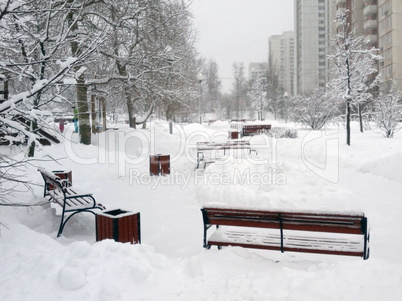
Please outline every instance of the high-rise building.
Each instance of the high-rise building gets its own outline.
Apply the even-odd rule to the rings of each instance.
[[[253,62],[249,64],[248,71],[249,75],[249,79],[254,80],[260,77],[265,77],[266,75],[267,69],[267,65],[269,65],[265,62]]]
[[[398,89],[402,89],[402,18],[402,2],[399,0],[335,0],[336,7],[337,11],[348,11],[348,21],[351,25],[350,30],[353,30],[355,35],[364,34],[364,41],[367,48],[379,48],[379,53],[382,59],[378,64],[377,68],[381,76],[380,91],[385,92],[389,91],[394,83]]]
[[[395,84],[397,89],[402,90],[402,1],[398,0],[379,0],[377,5],[374,4],[375,1],[370,1],[366,0],[367,5],[366,8],[372,6],[377,6],[378,26],[378,45],[382,59],[379,64],[379,71],[382,78],[380,86],[380,91],[387,92],[391,89],[392,85]]]
[[[342,12],[347,14],[347,23],[351,26],[348,28],[350,32],[353,29],[355,35],[363,35],[366,30],[376,30],[372,27],[373,23],[370,24],[370,27],[366,28],[365,20],[364,15],[364,0],[335,0],[335,7],[334,12],[338,13]],[[335,14],[333,18],[335,21]],[[375,16],[372,17],[375,19]]]
[[[268,50],[269,60],[271,61],[272,67],[273,68],[279,73],[280,65],[281,39],[281,35],[273,35],[268,38]]]
[[[277,70],[279,80],[279,84],[283,91],[290,95],[294,95],[295,90],[294,87],[295,54],[295,50],[294,31],[287,31],[280,35],[274,35],[269,38],[269,47],[268,45],[269,56],[273,66],[272,67]]]
[[[294,0],[295,18],[295,91],[297,94],[310,92],[316,89],[325,88],[329,77],[329,63],[327,59],[330,49],[330,30],[333,19],[332,9],[334,6],[334,0]]]
[[[331,45],[335,35],[339,29],[334,21],[337,13],[346,12],[349,26],[348,30],[353,31],[355,36],[363,35],[366,48],[378,48],[381,59],[376,66],[381,77],[380,92],[388,92],[394,84],[398,90],[402,90],[402,0],[294,0],[295,22],[296,54],[295,85],[296,93],[304,93],[319,88],[323,88],[330,77],[331,63],[326,59],[333,49]]]

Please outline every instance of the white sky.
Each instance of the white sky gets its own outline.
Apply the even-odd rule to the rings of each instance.
[[[266,62],[268,55],[268,37],[272,35],[280,34],[286,31],[293,30],[293,0],[194,0],[191,7],[194,17],[194,23],[198,33],[197,44],[197,48],[201,56],[206,58],[215,60],[219,66],[219,75],[222,79],[223,92],[229,92],[232,87],[232,79],[224,79],[233,77],[233,70],[232,66],[234,62],[243,63],[245,67],[245,76],[248,76],[248,66],[250,62]]]

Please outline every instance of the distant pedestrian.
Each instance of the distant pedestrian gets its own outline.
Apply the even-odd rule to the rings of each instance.
[[[65,122],[64,118],[60,118],[59,123],[59,129],[62,134],[64,132],[64,128]]]
[[[78,125],[78,111],[76,107],[74,106],[73,105],[73,109],[74,115],[73,120],[75,129],[75,133],[78,133],[79,130]]]

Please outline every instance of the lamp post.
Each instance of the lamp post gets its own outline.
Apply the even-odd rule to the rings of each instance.
[[[202,83],[203,79],[202,74],[199,74],[198,77],[198,81],[200,86],[200,90],[199,105],[199,123],[202,124],[201,106],[202,98]]]
[[[285,112],[285,123],[287,123],[288,115],[288,109],[287,104],[288,94],[285,90],[284,96]]]

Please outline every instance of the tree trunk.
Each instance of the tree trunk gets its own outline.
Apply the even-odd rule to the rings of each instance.
[[[79,125],[80,143],[88,145],[91,143],[91,131],[89,113],[89,109],[87,95],[87,87],[85,83],[85,79],[84,74],[81,74],[77,80],[76,88],[78,116]],[[77,22],[74,17],[74,11],[71,9],[67,16],[68,23],[71,27],[72,32],[78,32],[79,30]],[[82,50],[78,41],[74,40],[70,42],[71,53],[75,57],[79,57]],[[78,71],[80,67],[78,66],[74,66],[74,71]],[[71,5],[74,1],[70,1]]]
[[[28,157],[34,157],[35,153],[36,142],[37,141],[33,140],[30,145],[28,151]],[[32,121],[31,122],[31,131],[32,133],[36,133],[38,128],[38,125],[36,119]]]
[[[97,133],[96,124],[96,112],[95,108],[96,104],[95,103],[96,99],[96,95],[91,95],[91,113],[92,127],[92,132],[93,134]]]
[[[129,89],[126,85],[124,88],[124,92],[126,100],[127,109],[128,111],[129,123],[129,127],[132,128],[136,129],[136,121],[135,112],[134,103],[132,100]]]
[[[346,123],[346,129],[347,133],[346,144],[350,146],[351,135],[350,131],[350,127],[351,111],[351,105],[350,100],[347,100],[347,106]]]
[[[77,84],[76,88],[77,92],[78,119],[79,123],[80,143],[87,145],[91,144],[91,133],[90,118],[88,102],[87,97],[87,87],[85,84],[84,76],[82,74],[77,80]]]
[[[360,130],[362,134],[364,131],[363,125],[362,110],[362,106],[360,103],[358,106],[359,114],[359,116]]]
[[[346,59],[347,77],[347,98],[348,96],[346,103],[347,107],[346,126],[347,136],[346,141],[347,145],[351,146],[351,135],[350,131],[351,107],[351,103],[352,103],[350,98],[351,92],[351,81],[350,64],[349,59]]]

